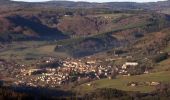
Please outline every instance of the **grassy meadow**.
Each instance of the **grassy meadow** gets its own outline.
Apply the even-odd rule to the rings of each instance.
[[[66,57],[69,56],[63,53],[59,53],[54,51],[55,47],[56,47],[57,43],[51,43],[47,41],[27,41],[25,42],[15,42],[8,44],[5,48],[1,50],[0,55],[1,58],[8,60],[14,60],[20,63],[29,63],[27,64],[35,63],[36,60],[35,59],[42,57],[58,57],[58,56],[62,57]]]
[[[117,76],[117,78],[115,79],[105,79],[97,80],[89,83],[93,84],[90,86],[87,85],[88,83],[81,85],[77,87],[76,88],[77,91],[86,92],[92,91],[98,88],[115,88],[120,90],[129,91],[139,91],[145,93],[151,92],[151,91],[155,90],[155,86],[141,85],[133,87],[132,86],[128,86],[126,85],[130,82],[136,82],[140,83],[149,82],[157,82],[166,83],[170,83],[170,71],[164,71],[160,72],[154,73],[139,75],[135,76]]]

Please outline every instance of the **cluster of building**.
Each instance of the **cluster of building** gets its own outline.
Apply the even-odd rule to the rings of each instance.
[[[130,76],[130,73],[128,72],[128,68],[132,67],[136,67],[140,64],[136,62],[127,62],[124,64],[123,65],[120,69],[119,72],[119,74]]]
[[[90,61],[84,62],[80,60],[67,60],[60,62],[60,64],[61,65],[55,68],[43,68],[35,69],[25,68],[20,70],[20,74],[15,76],[17,77],[19,81],[15,82],[16,85],[21,85],[38,86],[45,86],[49,85],[51,87],[56,87],[63,84],[68,84],[72,82],[78,82],[82,79],[92,80],[104,78],[114,78],[118,70],[119,69],[112,66],[109,66],[105,67],[100,65],[96,65],[96,62],[94,61]],[[52,63],[48,61],[47,61],[46,63]]]
[[[130,82],[126,85],[129,86],[133,87],[140,86],[157,86],[161,84],[161,82],[151,81],[153,82]]]
[[[1,62],[0,60],[0,70],[1,72],[4,71],[5,76],[8,76],[15,79],[14,85],[20,85],[36,87],[56,87],[69,84],[72,83],[83,83],[88,82],[94,80],[102,79],[103,78],[107,78],[111,79],[115,78],[117,74],[126,75],[130,75],[128,71],[129,68],[132,67],[136,67],[140,64],[136,62],[127,62],[121,66],[106,65],[102,65],[102,60],[90,59],[91,58],[83,59],[61,59],[47,58],[38,62],[33,66],[35,67],[28,65],[22,65],[13,63],[9,63],[2,60]],[[37,66],[41,64],[48,65],[48,66],[39,67]],[[116,59],[114,59],[106,59],[106,61],[112,61]],[[59,63],[55,66],[54,62],[58,62]],[[52,67],[50,66],[51,64],[52,66]]]

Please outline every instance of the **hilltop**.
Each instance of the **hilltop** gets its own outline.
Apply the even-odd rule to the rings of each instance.
[[[116,10],[117,8],[117,10],[124,9],[124,10],[127,9],[139,9],[160,10],[168,9],[170,4],[169,0],[165,1],[152,2],[146,3],[127,2],[114,2],[98,3],[81,2],[66,1],[54,0],[46,2],[38,2],[34,3],[28,2],[30,3],[24,2],[18,2],[7,0],[1,0],[0,3],[0,4],[4,4],[5,2],[6,6],[8,4],[15,6],[13,5],[23,6],[38,7],[36,6],[46,8],[61,7],[78,8],[107,8]]]

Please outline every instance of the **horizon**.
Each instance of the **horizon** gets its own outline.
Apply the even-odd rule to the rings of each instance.
[[[99,3],[110,2],[136,2],[140,3],[151,2],[166,1],[168,0],[13,0],[11,1],[15,1],[28,2],[42,2],[55,1],[68,1],[81,2],[95,2]]]

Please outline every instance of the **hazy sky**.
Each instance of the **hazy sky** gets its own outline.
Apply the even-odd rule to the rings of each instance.
[[[121,2],[125,1],[134,2],[151,2],[162,1],[166,1],[164,0],[68,0],[71,1],[82,1],[95,2]],[[16,1],[21,1],[34,2],[46,1],[50,1],[48,0],[13,0]]]

